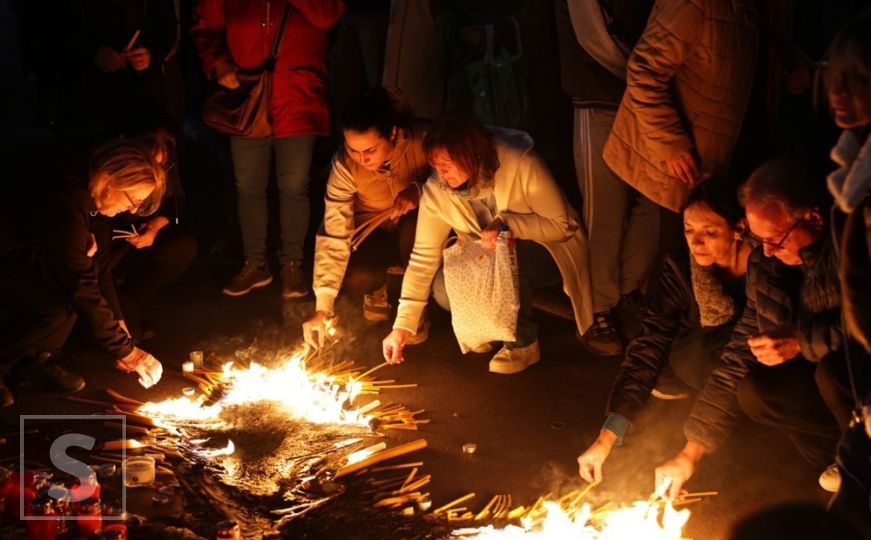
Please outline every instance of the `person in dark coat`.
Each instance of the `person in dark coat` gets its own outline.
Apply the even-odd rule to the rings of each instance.
[[[684,429],[688,441],[679,455],[655,469],[657,486],[668,483],[670,496],[677,496],[703,456],[722,445],[744,413],[755,422],[783,431],[793,441],[802,457],[816,470],[821,471],[820,485],[833,492],[837,487],[837,472],[831,465],[839,431],[850,419],[843,416],[843,404],[835,401],[824,382],[843,359],[843,337],[840,320],[840,295],[834,246],[822,213],[815,182],[804,167],[794,162],[778,159],[763,163],[740,189],[750,229],[763,245],[751,252],[747,272],[746,306],[718,363],[696,400]]]
[[[850,347],[848,383],[841,386],[840,391],[852,396],[857,417],[864,421],[854,421],[839,443],[837,461],[842,483],[830,506],[831,511],[850,522],[871,537],[871,510],[868,503],[871,490],[871,386],[871,268],[871,136],[871,83],[871,12],[846,24],[831,45],[824,77],[829,105],[835,125],[844,130],[831,154],[839,168],[828,176],[828,187],[835,200],[835,232],[840,248],[840,274],[845,330],[854,346]]]
[[[142,386],[150,387],[161,379],[162,365],[154,357],[136,346],[126,329],[124,322],[115,317],[100,289],[97,269],[93,257],[98,247],[91,229],[91,219],[99,215],[112,217],[125,212],[149,214],[159,206],[165,189],[165,174],[145,144],[127,139],[117,139],[100,146],[91,156],[87,184],[78,177],[66,178],[57,185],[43,185],[42,193],[5,201],[14,205],[2,213],[3,220],[0,227],[0,307],[12,315],[11,324],[5,325],[0,340],[0,403],[5,406],[12,405],[13,396],[3,380],[20,361],[29,360],[42,380],[55,390],[80,391],[86,383],[82,378],[65,370],[55,362],[56,354],[66,341],[74,320],[73,311],[86,324],[93,338],[114,360],[117,368],[127,372],[138,372]]]
[[[691,193],[683,213],[685,242],[663,261],[645,299],[641,334],[628,345],[625,358],[611,391],[605,422],[596,441],[578,457],[580,475],[586,481],[596,483],[602,481],[602,466],[615,445],[620,445],[627,431],[648,399],[662,373],[670,365],[681,379],[693,388],[700,389],[729,339],[736,320],[743,309],[746,267],[751,247],[745,239],[746,221],[738,203],[736,189],[732,183],[718,179],[699,184]]]
[[[145,113],[155,116],[163,114],[166,108],[163,72],[164,59],[169,56],[177,38],[177,19],[173,0],[73,0],[70,4],[69,20],[59,22],[71,35],[70,40],[77,64],[78,91],[80,103],[79,120],[90,142],[101,142],[115,135],[119,127],[131,117]],[[58,15],[65,12],[57,10]]]

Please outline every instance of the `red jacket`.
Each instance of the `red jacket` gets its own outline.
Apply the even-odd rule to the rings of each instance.
[[[191,31],[193,42],[198,51],[207,77],[213,80],[215,64],[228,58],[241,68],[256,68],[268,55],[281,21],[284,6],[288,4],[291,10],[274,73],[270,107],[274,136],[279,137],[302,135],[326,135],[330,133],[327,100],[326,60],[328,31],[337,21],[345,8],[343,0],[200,0],[194,10],[194,23]]]

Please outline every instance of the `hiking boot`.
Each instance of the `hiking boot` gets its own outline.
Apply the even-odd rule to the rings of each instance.
[[[81,377],[62,368],[59,363],[54,358],[44,356],[36,360],[34,367],[34,375],[47,387],[55,391],[62,392],[77,392],[81,390],[85,387],[85,380]]]
[[[840,473],[836,464],[832,464],[823,471],[819,477],[818,481],[821,488],[828,492],[833,493],[837,492],[839,490],[841,483]]]
[[[428,338],[430,323],[427,310],[425,308],[421,315],[420,322],[419,320],[417,331],[413,336],[409,336],[408,343],[410,345],[416,345],[425,342]]]
[[[388,300],[386,285],[368,294],[364,294],[363,303],[363,312],[364,318],[368,321],[374,322],[387,321],[389,317],[391,306]]]
[[[300,261],[292,261],[284,264],[281,271],[282,293],[284,298],[303,298],[309,295],[309,288],[306,282],[304,273],[301,267]]]
[[[594,314],[594,320],[592,325],[581,338],[581,343],[588,352],[598,356],[615,356],[623,354],[623,344],[612,315],[611,311],[602,311]]]
[[[520,347],[510,348],[504,345],[489,362],[489,371],[493,373],[504,374],[512,374],[519,373],[540,360],[540,351],[538,339],[533,342],[533,343],[525,347]]]
[[[253,289],[269,285],[273,279],[271,274],[265,266],[258,266],[246,261],[242,269],[229,283],[222,291],[224,295],[233,296],[241,296],[247,294]]]
[[[643,296],[640,290],[637,289],[626,295],[622,295],[616,309],[616,317],[624,339],[628,342],[637,337],[641,334],[641,324],[644,314]]]

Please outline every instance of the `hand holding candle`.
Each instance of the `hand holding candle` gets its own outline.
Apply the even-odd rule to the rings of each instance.
[[[123,371],[130,372],[134,371],[139,374],[139,382],[144,388],[149,388],[158,382],[162,376],[162,366],[160,362],[150,354],[138,348],[134,348],[132,352],[125,357],[116,361],[116,367]]]

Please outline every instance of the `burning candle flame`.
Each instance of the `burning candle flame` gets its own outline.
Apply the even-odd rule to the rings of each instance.
[[[670,502],[661,502],[652,497],[646,501],[638,501],[630,506],[611,510],[593,510],[589,504],[573,509],[563,509],[558,502],[547,501],[542,504],[545,514],[536,518],[527,517],[521,518],[521,526],[511,525],[498,530],[492,525],[486,527],[455,530],[452,536],[487,540],[542,539],[562,540],[566,539],[583,540],[679,540],[682,536],[682,530],[689,518],[689,510],[675,510]]]
[[[223,456],[227,456],[232,455],[235,451],[235,446],[231,439],[229,440],[227,446],[222,449],[200,449],[194,450],[194,453],[203,458],[209,459]]]
[[[224,424],[220,417],[225,407],[261,402],[271,402],[282,408],[289,416],[320,424],[337,424],[367,426],[371,417],[355,409],[347,407],[356,399],[364,384],[354,380],[340,380],[325,373],[308,371],[302,354],[296,354],[279,367],[271,368],[252,362],[247,369],[235,368],[233,362],[224,363],[221,370],[223,394],[214,405],[205,405],[206,397],[202,396],[194,400],[187,397],[170,399],[157,403],[147,403],[138,410],[165,427],[184,424],[196,424],[204,427],[221,428]]]

